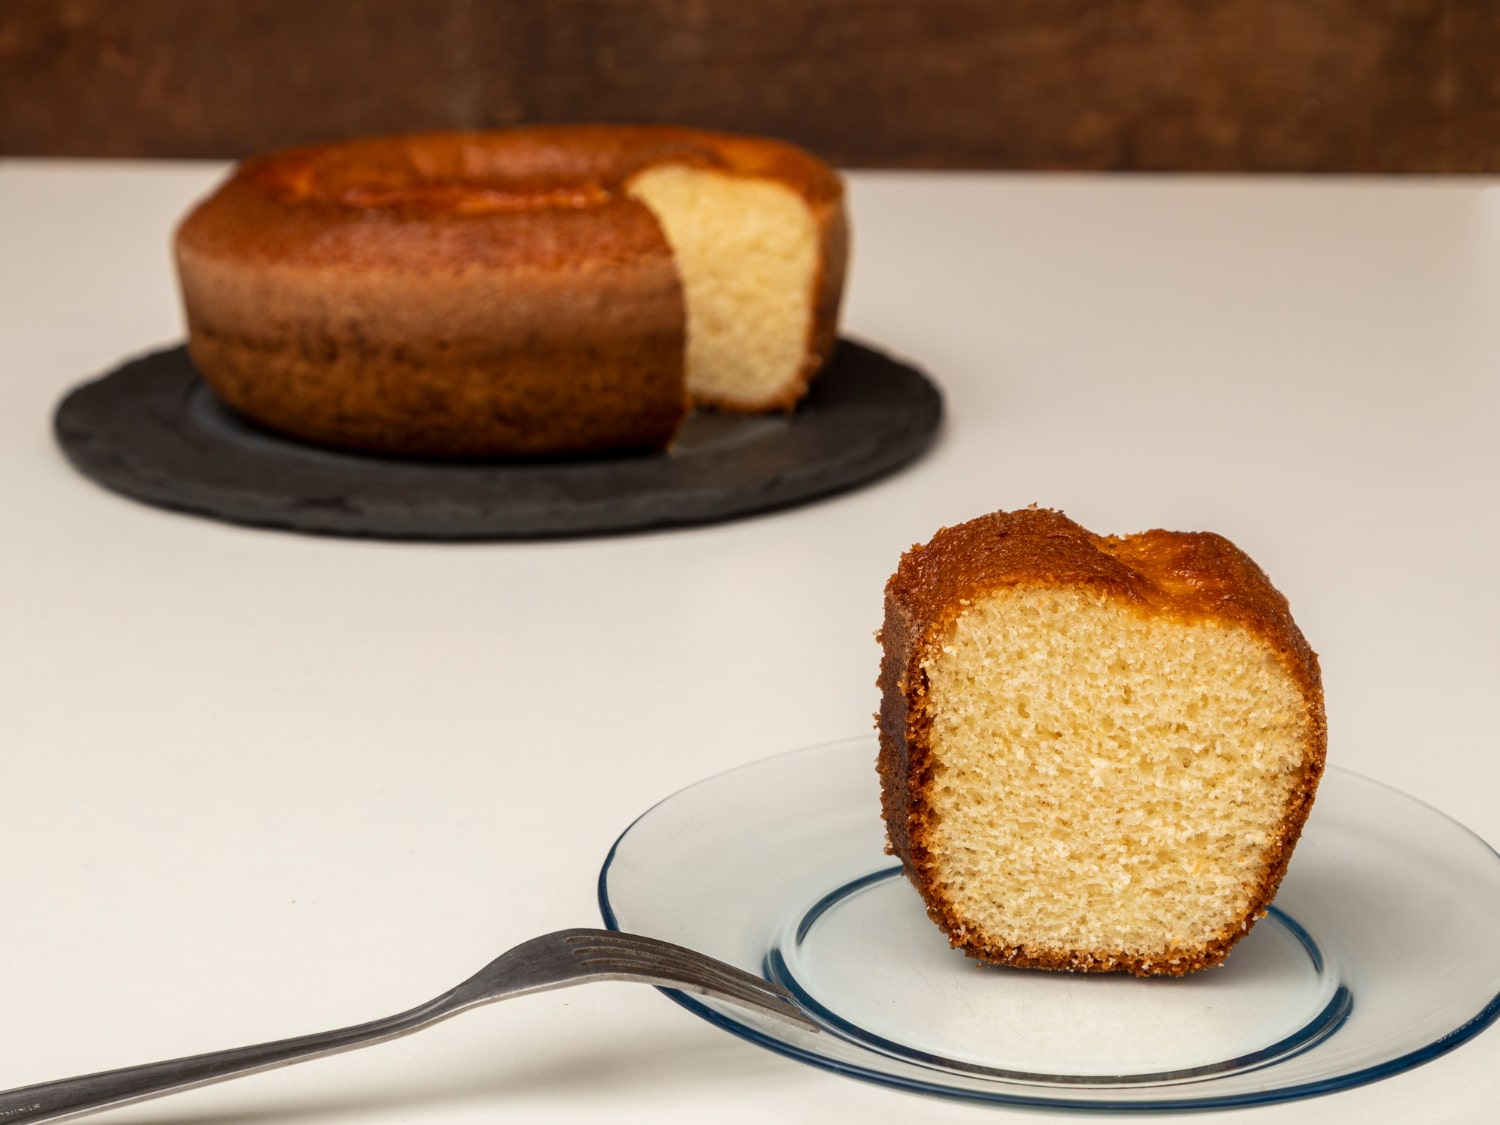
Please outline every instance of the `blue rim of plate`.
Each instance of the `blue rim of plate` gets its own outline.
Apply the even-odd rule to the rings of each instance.
[[[1308,1021],[1279,1040],[1244,1055],[1201,1066],[1164,1071],[1124,1075],[1077,1075],[1069,1077],[1069,1087],[1137,1087],[1162,1085],[1256,1070],[1281,1063],[1316,1046],[1339,1029],[1352,1011],[1354,996],[1346,985],[1336,980],[1326,1004]],[[860,1027],[823,1004],[804,986],[785,956],[782,942],[772,947],[765,956],[761,975],[791,992],[804,1012],[814,1017],[825,1032],[833,1031],[852,1044],[902,1062],[961,1075],[1033,1086],[1056,1085],[1051,1076],[970,1064],[911,1048]],[[903,874],[901,866],[886,867],[849,881],[824,896],[794,922],[795,941],[800,941],[813,927],[821,915],[852,895]],[[1268,909],[1268,920],[1288,931],[1320,975],[1325,968],[1324,955],[1308,930],[1274,905]]]
[[[1468,1042],[1500,1019],[1500,993],[1469,1019],[1423,1046],[1377,1064],[1302,1083],[1248,1092],[1176,1097],[1156,1101],[1081,1099],[1046,1093],[1039,1086],[1036,1093],[957,1087],[924,1081],[828,1057],[747,1026],[679,990],[661,986],[658,991],[708,1023],[746,1041],[783,1056],[829,1072],[896,1089],[972,1103],[1052,1109],[1138,1113],[1182,1112],[1259,1106],[1306,1099],[1370,1084],[1421,1066]],[[687,790],[724,774],[715,774],[669,794],[636,817],[611,845],[597,877],[596,894],[605,927],[618,931],[623,929],[608,898],[608,877],[618,851],[633,829],[661,806]],[[1500,861],[1500,851],[1466,826],[1440,810],[1389,785],[1356,772],[1329,767],[1426,809],[1480,844]],[[1321,1042],[1347,1015],[1347,1011],[1316,1038],[1261,1065],[1269,1068]],[[773,952],[766,953],[760,972],[767,981],[776,981]],[[1312,956],[1321,956],[1301,926],[1290,919],[1292,932],[1306,943]],[[808,1012],[825,1030],[838,1032],[816,1009]],[[873,1050],[867,1038],[840,1035],[866,1050]],[[887,869],[865,877],[873,880],[892,873]],[[736,769],[754,768],[768,759],[743,764]],[[832,898],[848,888],[838,888],[825,897]],[[1177,1092],[1190,1088],[1180,1085],[1169,1087]],[[775,756],[789,756],[817,747]],[[1081,1088],[1095,1090],[1099,1087],[1080,1084]]]

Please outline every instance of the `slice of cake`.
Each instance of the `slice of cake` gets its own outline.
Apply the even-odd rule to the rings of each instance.
[[[985,961],[1025,967],[1174,976],[1219,963],[1271,903],[1311,806],[1326,754],[1326,730],[1318,660],[1291,618],[1287,602],[1250,558],[1217,534],[1153,531],[1121,538],[1095,536],[1056,511],[1033,509],[988,515],[943,531],[905,554],[885,591],[879,769],[889,845],[952,944]]]

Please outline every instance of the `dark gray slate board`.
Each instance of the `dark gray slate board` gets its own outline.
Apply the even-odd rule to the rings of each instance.
[[[499,539],[608,534],[723,521],[809,501],[871,482],[917,457],[935,438],[942,416],[941,394],[922,372],[866,346],[842,339],[830,364],[796,412],[766,417],[695,413],[669,453],[575,460],[448,462],[363,456],[300,443],[254,426],[228,409],[202,384],[182,346],[144,356],[68,393],[53,420],[57,439],[75,468],[107,488],[148,503],[243,524],[318,534],[404,539]]]

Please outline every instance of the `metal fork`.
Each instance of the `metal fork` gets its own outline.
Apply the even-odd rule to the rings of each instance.
[[[48,1121],[133,1102],[399,1037],[486,1003],[530,993],[600,980],[636,981],[685,990],[737,1003],[817,1032],[818,1027],[798,1009],[787,991],[747,972],[680,946],[636,934],[594,929],[568,929],[534,938],[504,953],[467,980],[429,1002],[396,1015],[328,1032],[64,1079],[0,1092],[0,1125]]]

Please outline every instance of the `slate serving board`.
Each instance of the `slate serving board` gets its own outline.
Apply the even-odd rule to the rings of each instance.
[[[918,369],[862,344],[843,339],[807,398],[790,414],[745,416],[700,412],[690,418],[671,450],[664,453],[588,459],[508,461],[433,461],[370,456],[313,446],[262,429],[230,410],[201,382],[183,346],[148,354],[70,392],[57,407],[53,430],[67,457],[81,473],[111,490],[154,505],[237,523],[315,534],[401,539],[462,540],[598,535],[720,522],[806,502],[874,481],[919,456],[941,428],[942,397],[934,383]]]

